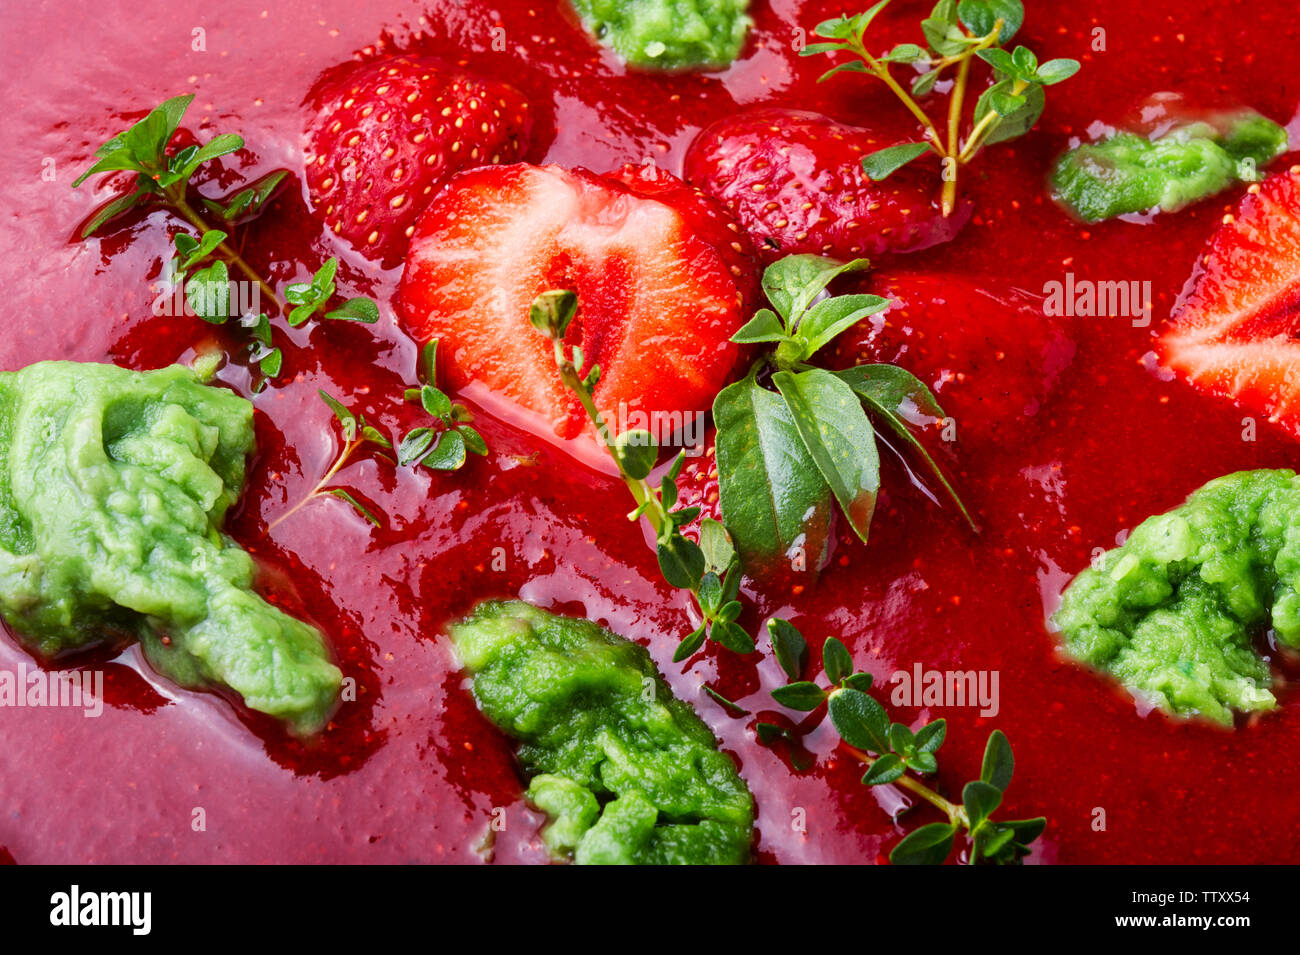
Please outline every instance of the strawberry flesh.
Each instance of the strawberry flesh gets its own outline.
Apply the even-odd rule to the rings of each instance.
[[[472,170],[455,177],[421,216],[411,246],[399,295],[399,310],[405,330],[421,342],[439,339],[439,361],[446,383],[458,389],[477,382],[536,414],[563,439],[594,432],[575,395],[564,387],[557,373],[551,344],[530,326],[527,312],[538,294],[552,288],[569,288],[578,293],[579,307],[565,343],[583,348],[584,369],[598,363],[602,373],[593,393],[612,431],[646,426],[659,438],[677,431],[688,414],[705,413],[737,363],[739,348],[728,340],[744,321],[743,289],[753,282],[752,272],[736,277],[734,248],[724,253],[696,231],[698,209],[660,200],[674,195],[657,175],[654,191],[579,169],[521,164]]]
[[[1265,415],[1296,437],[1300,437],[1300,165],[1252,186],[1235,214],[1225,218],[1198,264],[1159,341],[1159,353],[1164,363],[1199,389],[1211,395],[1236,401],[1241,407]]]

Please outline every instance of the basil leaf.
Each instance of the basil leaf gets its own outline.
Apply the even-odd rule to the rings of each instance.
[[[869,261],[863,257],[846,263],[815,254],[799,254],[784,257],[767,267],[762,278],[763,289],[776,311],[788,323],[798,318],[833,279],[844,273],[862,270],[869,267]]]
[[[826,692],[817,684],[807,681],[798,681],[771,690],[772,697],[780,704],[789,708],[801,711],[811,711],[817,708],[826,698]]]
[[[834,494],[855,533],[866,542],[879,486],[879,460],[872,426],[853,390],[831,372],[815,368],[800,373],[777,372],[772,379],[784,399],[803,443]]]
[[[931,147],[925,143],[906,143],[884,148],[862,158],[861,164],[864,172],[870,180],[879,182],[886,179],[896,171],[928,151]]]
[[[778,395],[763,388],[751,376],[725,388],[714,401],[713,412],[717,429],[715,445],[718,470],[721,512],[743,566],[752,575],[773,569],[777,563],[793,558],[800,547],[809,569],[818,570],[826,557],[832,504],[831,492],[799,436],[786,402]]]
[[[185,290],[186,298],[191,308],[202,320],[211,324],[221,324],[228,320],[230,291],[228,270],[225,262],[218,260],[209,266],[194,273],[186,283]]]
[[[460,425],[455,429],[461,436],[465,444],[467,451],[476,455],[483,456],[488,455],[488,448],[485,441],[476,429],[467,425]]]
[[[779,618],[770,618],[766,624],[776,660],[788,677],[793,681],[798,681],[807,666],[808,658],[808,646],[800,631],[787,621]]]
[[[829,713],[834,727],[845,742],[856,748],[879,754],[887,754],[890,750],[888,740],[889,720],[881,704],[868,694],[849,688],[841,688],[831,692],[829,699]]]
[[[1014,759],[1009,741],[1003,732],[995,729],[990,733],[981,767],[980,780],[995,787],[1000,791],[1005,791],[1012,778],[1014,767]]]
[[[895,865],[938,865],[943,863],[951,852],[956,830],[953,825],[944,823],[932,823],[921,827],[904,837],[890,853],[890,862]]]
[[[940,485],[974,532],[978,533],[980,528],[943,470],[910,428],[913,423],[904,416],[914,417],[919,414],[942,420],[946,415],[926,385],[905,369],[890,364],[866,364],[833,373],[851,387],[858,396],[921,461],[925,469]]]
[[[1056,58],[1048,61],[1039,66],[1036,73],[1036,79],[1045,86],[1054,85],[1071,77],[1081,68],[1078,61],[1065,58]]]
[[[771,309],[760,309],[752,319],[739,330],[731,336],[730,341],[743,344],[770,342],[787,340],[788,336],[778,316]]]
[[[852,673],[852,658],[849,652],[842,642],[833,637],[828,637],[824,643],[822,652],[824,670],[828,679],[833,685],[838,684]]]
[[[864,318],[877,313],[889,307],[891,300],[875,295],[865,294],[854,294],[828,298],[814,305],[801,319],[796,330],[796,337],[804,341],[803,358],[808,358],[840,334]]]
[[[86,222],[80,233],[81,238],[87,238],[107,223],[128,211],[146,198],[147,193],[140,191],[121,196],[105,204]]]

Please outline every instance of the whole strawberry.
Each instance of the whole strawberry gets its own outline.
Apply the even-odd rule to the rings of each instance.
[[[770,261],[794,253],[817,253],[844,259],[918,250],[950,241],[970,217],[970,204],[961,205],[948,217],[942,216],[938,183],[940,179],[932,157],[923,157],[878,182],[870,180],[860,165],[865,156],[896,143],[865,129],[844,125],[816,112],[763,107],[725,118],[704,129],[690,145],[685,160],[685,177],[730,210],[749,233],[761,256]]]
[[[406,55],[362,64],[327,77],[309,97],[314,110],[306,126],[306,179],[310,203],[328,229],[386,268],[398,264],[404,256],[418,216],[441,185],[454,173],[481,165],[516,162],[528,151],[533,123],[531,107],[521,93],[506,84],[474,77],[432,58]]]

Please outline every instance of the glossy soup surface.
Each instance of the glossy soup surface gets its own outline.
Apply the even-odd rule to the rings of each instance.
[[[860,767],[838,755],[829,725],[806,736],[812,766],[756,743],[754,723],[771,718],[778,666],[709,651],[684,669],[669,658],[689,624],[682,595],[664,586],[620,483],[525,430],[482,395],[466,398],[493,453],[448,476],[361,460],[339,478],[389,516],[378,532],[336,498],[318,498],[268,533],[267,526],[313,486],[336,452],[337,433],[316,389],[326,388],[390,430],[411,427],[417,412],[396,400],[414,375],[415,347],[397,328],[388,303],[398,280],[329,242],[293,187],[246,234],[245,253],[279,282],[306,277],[306,264],[343,253],[342,285],[383,303],[380,325],[313,324],[281,334],[288,374],[255,398],[260,451],[231,531],[264,565],[263,592],[323,627],[359,691],[319,741],[302,745],[215,695],[180,692],[150,672],[134,649],[78,662],[107,672],[107,706],[98,720],[64,708],[0,709],[0,854],[21,862],[542,861],[537,814],[524,805],[508,743],[479,717],[439,629],[484,596],[518,595],[547,608],[589,616],[646,645],[677,692],[692,701],[740,766],[758,801],[758,857],[782,863],[882,860],[901,832],[889,819],[897,797],[858,785]],[[977,426],[947,460],[986,530],[976,539],[922,497],[891,460],[869,548],[841,538],[817,585],[755,594],[751,628],[771,613],[792,618],[815,643],[836,634],[880,684],[914,666],[998,671],[1001,710],[899,708],[898,720],[949,719],[939,784],[952,790],[974,775],[988,730],[1005,729],[1018,759],[1006,813],[1050,818],[1034,861],[1300,862],[1297,845],[1274,836],[1300,827],[1300,706],[1283,689],[1281,710],[1230,732],[1139,713],[1129,696],[1058,657],[1043,618],[1066,580],[1120,533],[1211,478],[1236,469],[1297,465],[1295,443],[1263,425],[1256,442],[1242,441],[1242,413],[1149,370],[1152,331],[1120,318],[1065,319],[1075,357],[1037,414],[990,437]],[[148,368],[191,358],[213,333],[197,319],[154,317],[149,306],[168,253],[167,216],[159,211],[86,242],[71,241],[79,222],[111,193],[112,183],[69,188],[93,148],[166,96],[196,92],[187,125],[243,134],[253,154],[237,171],[247,178],[280,166],[301,170],[302,99],[321,71],[376,43],[443,56],[520,85],[548,118],[530,159],[604,170],[649,158],[674,171],[696,130],[753,102],[808,108],[905,134],[907,116],[882,88],[851,78],[815,85],[821,65],[794,55],[794,29],[842,12],[838,3],[757,0],[756,28],[744,58],[721,75],[631,76],[588,42],[556,0],[432,2],[35,0],[6,6],[0,31],[0,73],[7,77],[1,154],[0,369],[56,357]],[[1148,224],[1075,225],[1046,199],[1044,172],[1069,139],[1161,89],[1242,102],[1288,124],[1300,103],[1300,22],[1288,3],[1220,2],[1211,10],[1170,0],[1062,2],[1030,2],[1023,38],[1042,55],[1079,58],[1082,73],[1053,91],[1037,131],[986,153],[965,183],[977,215],[952,244],[907,257],[906,266],[961,275],[1000,297],[1065,277],[1151,282],[1155,327],[1168,313],[1205,241],[1239,191]],[[881,22],[880,45],[914,39],[923,5],[899,2]],[[735,719],[700,691],[705,682],[753,712]],[[10,638],[1,638],[0,668],[32,663]],[[219,377],[246,392],[247,373],[228,365]],[[493,808],[504,808],[505,829],[488,838]],[[980,369],[984,388],[997,389],[997,367]]]

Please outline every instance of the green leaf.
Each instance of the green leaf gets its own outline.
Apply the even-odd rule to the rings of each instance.
[[[882,706],[871,696],[861,691],[849,688],[839,688],[831,692],[829,698],[829,713],[834,727],[845,742],[859,749],[879,754],[889,753],[888,733],[889,720]]]
[[[809,653],[806,641],[798,629],[786,620],[774,617],[767,621],[769,636],[776,660],[791,681],[798,681],[806,669]]]
[[[1054,85],[1071,77],[1080,70],[1080,64],[1076,60],[1064,58],[1058,58],[1047,61],[1037,68],[1036,79],[1045,86]]]
[[[929,144],[917,142],[900,144],[879,150],[864,157],[861,162],[863,170],[871,181],[883,181],[899,169],[930,150]]]
[[[658,459],[658,448],[652,433],[643,429],[630,429],[618,435],[614,442],[613,453],[620,468],[626,475],[634,480],[644,480],[652,471]]]
[[[741,627],[733,621],[720,620],[714,623],[710,631],[710,638],[734,653],[745,655],[754,652],[755,646],[753,638]]]
[[[832,502],[831,492],[800,437],[784,399],[758,385],[752,375],[725,388],[714,401],[713,412],[717,428],[715,442],[722,516],[745,570],[752,575],[774,569],[776,565],[802,555],[807,569],[818,569],[824,559],[828,542]]]
[[[364,440],[384,448],[389,449],[393,448],[391,442],[382,432],[370,425],[364,425],[361,429],[361,434]]]
[[[754,317],[732,336],[730,341],[743,344],[783,341],[789,338],[778,316],[771,309],[760,309]]]
[[[758,741],[765,746],[770,746],[778,740],[789,737],[790,735],[786,729],[775,724],[764,722],[758,722],[755,726],[755,731]]]
[[[807,44],[798,50],[799,56],[809,56],[836,52],[847,49],[846,45],[842,43],[832,42],[820,43]]]
[[[921,97],[929,94],[933,89],[940,76],[940,70],[936,69],[932,69],[915,77],[911,84],[911,91],[914,96]]]
[[[277,169],[258,178],[232,194],[220,200],[201,198],[207,210],[228,222],[246,221],[256,216],[276,194],[289,173],[287,169]]]
[[[872,674],[864,672],[857,672],[851,674],[843,680],[844,686],[858,690],[865,693],[871,689],[873,682],[873,678]]]
[[[847,72],[864,73],[871,72],[866,64],[860,60],[850,60],[839,64],[828,70],[819,77],[817,81],[819,83],[823,82],[838,74]]]
[[[701,688],[703,692],[734,716],[744,716],[749,714],[749,711],[745,709],[738,704],[728,699],[705,683]]]
[[[894,754],[890,753],[881,756],[876,759],[861,778],[862,783],[869,786],[886,784],[891,783],[902,777],[906,768],[900,758]]]
[[[1016,841],[1026,846],[1038,838],[1045,830],[1047,823],[1046,817],[1037,817],[1029,820],[1007,821],[1000,824],[1011,828],[1016,834]]]
[[[928,775],[937,771],[938,766],[936,758],[931,752],[912,752],[906,757],[906,762],[909,767],[924,775]]]
[[[434,470],[445,471],[454,471],[463,466],[466,459],[466,442],[458,430],[441,432],[435,445],[420,459],[419,464]]]
[[[970,43],[969,39],[957,25],[934,18],[928,18],[921,22],[922,31],[931,50],[942,56],[949,56],[961,53]]]
[[[420,352],[417,368],[417,378],[423,384],[434,386],[436,382],[436,359],[439,340],[434,338],[424,345]]]
[[[1032,85],[1023,91],[1024,103],[1008,115],[1000,115],[980,141],[982,147],[1019,137],[1033,127],[1042,113],[1045,103],[1042,86]],[[995,111],[993,103],[1009,93],[1013,83],[1011,79],[1004,79],[988,88],[977,101],[973,122],[978,123],[989,113]]]
[[[258,360],[259,369],[263,375],[269,378],[275,378],[280,374],[282,369],[283,356],[280,348],[272,348]]]
[[[939,749],[946,737],[946,719],[940,718],[924,726],[915,733],[915,744],[918,751],[933,753]]]
[[[735,559],[735,551],[729,536],[722,524],[711,518],[706,517],[702,520],[699,535],[699,542],[706,561],[706,566],[715,573],[720,575],[726,572]]]
[[[826,698],[826,691],[816,684],[808,681],[797,681],[771,690],[771,695],[778,703],[791,709],[802,711],[811,711],[817,708]]]
[[[697,596],[700,608],[707,617],[712,618],[717,614],[722,604],[722,586],[720,577],[711,570],[705,573],[699,585]]]
[[[827,637],[824,643],[822,653],[824,670],[829,681],[833,686],[840,683],[853,672],[852,657],[844,644],[835,637]]]
[[[657,542],[657,555],[662,575],[669,584],[677,589],[694,590],[699,584],[705,571],[705,558],[698,545],[675,532]]]
[[[482,457],[488,454],[488,448],[485,441],[476,429],[467,425],[459,425],[455,430],[459,433],[468,452]]]
[[[230,293],[228,269],[224,261],[218,260],[207,267],[197,271],[187,280],[185,288],[186,299],[193,310],[202,320],[211,324],[221,324],[229,319]]]
[[[915,43],[904,43],[896,46],[880,59],[889,62],[909,63],[927,59],[927,53],[925,49]]]
[[[879,486],[879,461],[873,428],[852,388],[830,372],[815,368],[799,373],[777,372],[772,380],[785,400],[803,443],[838,501],[851,527],[862,540],[866,542]]]
[[[990,48],[976,52],[978,56],[1005,76],[1013,76],[1017,71],[1011,54],[999,48]]]
[[[813,301],[833,279],[848,272],[864,270],[869,267],[869,260],[862,258],[844,262],[814,254],[789,255],[769,265],[764,271],[762,283],[765,294],[779,315],[791,326],[799,319]]]
[[[539,295],[530,307],[529,318],[533,327],[543,334],[553,339],[563,339],[577,309],[577,295],[571,290],[550,290]]]
[[[689,658],[703,646],[706,638],[706,625],[702,625],[680,642],[673,655],[673,662],[681,662]]]
[[[146,199],[149,193],[139,191],[117,197],[99,208],[84,225],[80,233],[82,239],[89,237],[110,221],[122,215]]]
[[[451,420],[453,404],[450,398],[440,390],[431,385],[424,385],[420,390],[420,399],[423,409],[432,416],[447,423]]]
[[[992,785],[1000,791],[1005,791],[1012,778],[1014,767],[1014,759],[1011,747],[1003,731],[994,729],[990,734],[983,759],[980,776],[981,781]]]
[[[796,336],[804,342],[803,358],[807,359],[843,332],[868,316],[879,313],[891,304],[891,300],[876,295],[864,294],[854,294],[827,298],[817,303],[804,315],[796,330]]]
[[[368,521],[376,527],[382,526],[380,520],[368,509],[363,505],[351,494],[345,490],[340,488],[330,488],[324,492],[344,500],[349,504]]]
[[[375,324],[380,318],[377,304],[368,297],[355,297],[345,301],[343,305],[338,308],[325,313],[325,319],[352,321],[368,324]]]
[[[1004,44],[1010,41],[1021,28],[1024,18],[1024,9],[1021,0],[985,0],[995,19],[1002,19],[1003,27],[999,32],[998,43]]]
[[[901,723],[893,723],[889,726],[888,737],[891,751],[901,755],[906,754],[915,747],[915,738],[909,727]]]
[[[853,35],[853,22],[845,16],[841,16],[820,22],[812,29],[815,36],[831,39],[847,39]]]
[[[219,230],[206,230],[197,242],[189,233],[177,233],[174,239],[175,246],[183,259],[178,263],[176,275],[180,276],[206,258],[226,240],[228,234]]]
[[[911,418],[921,415],[941,420],[947,417],[926,385],[905,369],[890,364],[867,364],[836,372],[836,376],[850,386],[870,411],[877,415],[894,434],[920,459],[925,469],[939,484],[972,530],[978,533],[980,529],[946,474],[913,432]]]
[[[921,827],[904,837],[890,853],[890,862],[895,865],[938,865],[943,863],[951,853],[956,831],[954,825],[943,823],[932,823]]]
[[[397,450],[397,461],[400,466],[405,466],[418,461],[431,448],[435,436],[433,430],[427,427],[419,427],[408,432],[400,441]]]
[[[979,780],[966,783],[962,793],[962,800],[968,817],[970,831],[974,832],[998,807],[1002,801],[1002,791],[990,783]]]
[[[1022,45],[1016,47],[1011,56],[1018,75],[1022,78],[1029,79],[1036,75],[1038,64],[1036,55],[1027,47]]]
[[[323,401],[331,410],[340,423],[345,441],[353,441],[357,433],[358,425],[356,417],[346,406],[323,390],[318,389],[318,393]]]

